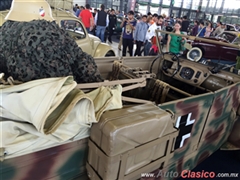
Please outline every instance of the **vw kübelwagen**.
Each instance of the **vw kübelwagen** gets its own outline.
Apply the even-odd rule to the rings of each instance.
[[[206,65],[175,57],[175,55],[166,54],[160,57],[125,58],[120,60],[113,58],[95,59],[101,73],[105,80],[112,80],[100,83],[80,84],[75,87],[85,92],[87,97],[90,90],[100,87],[116,88],[120,83],[121,88],[122,107],[118,105],[114,110],[104,112],[99,118],[98,122],[87,122],[83,126],[82,121],[77,135],[81,134],[80,139],[75,136],[63,142],[54,142],[50,143],[53,147],[49,146],[49,141],[45,134],[54,134],[57,130],[52,129],[51,123],[45,122],[43,134],[38,136],[39,142],[33,137],[29,136],[23,137],[30,132],[25,130],[26,122],[21,125],[14,126],[18,132],[21,128],[22,133],[17,133],[11,129],[2,129],[3,134],[13,132],[17,134],[14,139],[3,139],[7,146],[3,146],[2,153],[1,172],[4,179],[51,179],[71,179],[86,172],[86,166],[91,179],[136,179],[141,177],[141,173],[150,172],[161,168],[163,172],[176,172],[180,174],[184,170],[192,169],[218,149],[226,142],[233,128],[239,127],[238,117],[240,96],[239,92],[240,80],[239,76],[222,70],[216,73],[211,72],[210,67]],[[235,129],[235,134],[230,135],[232,144],[239,148],[239,131]],[[14,144],[19,137],[18,148],[26,140],[29,144],[24,148],[14,153]],[[75,129],[71,128],[60,133],[67,133]],[[81,114],[86,110],[90,113],[90,109],[80,109]],[[103,96],[97,100],[102,103]],[[53,124],[60,121],[51,120]],[[3,123],[10,120],[4,119]],[[19,107],[19,111],[25,109]],[[51,128],[49,132],[46,127]],[[40,146],[35,144],[40,142]],[[45,143],[41,143],[40,139]]]

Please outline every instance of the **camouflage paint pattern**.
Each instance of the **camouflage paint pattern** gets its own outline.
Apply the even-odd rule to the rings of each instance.
[[[87,142],[87,138],[80,140],[70,143],[58,146],[44,150],[10,159],[6,159],[2,162],[0,162],[0,168],[1,174],[0,179],[3,180],[44,180],[42,179],[66,180],[75,178],[77,176],[85,176],[86,170],[85,166],[87,158],[88,148]]]
[[[179,174],[184,170],[193,169],[198,164],[209,156],[219,148],[226,140],[231,131],[233,125],[236,119],[236,113],[240,103],[240,83],[237,83],[219,90],[215,92],[211,92],[165,103],[159,105],[159,108],[171,110],[175,115],[175,123],[178,118],[191,113],[190,120],[195,120],[191,130],[191,137],[185,140],[183,146],[173,151],[171,157],[164,165],[163,172],[178,172]],[[87,139],[82,140],[30,154],[12,159],[7,159],[0,163],[1,178],[4,180],[15,180],[44,179],[50,179],[63,180],[72,179],[80,174],[86,173],[85,164],[88,152]],[[159,170],[155,170],[156,174],[158,174]],[[174,179],[170,177],[165,179]],[[151,178],[143,178],[147,180]],[[157,179],[164,179],[163,177]]]
[[[183,147],[176,149],[173,153],[173,157],[169,161],[162,170],[161,174],[166,176],[164,177],[157,177],[159,174],[159,170],[152,171],[157,178],[141,178],[145,180],[160,179],[178,179],[174,176],[165,177],[172,173],[176,172],[180,176],[183,170],[191,170],[217,150],[226,142],[228,137],[231,132],[233,126],[236,119],[237,110],[240,104],[240,83],[238,83],[214,92],[214,94],[210,93],[207,95],[202,95],[192,98],[181,100],[177,102],[172,102],[159,106],[163,109],[169,109],[176,113],[176,118],[185,114],[192,111],[192,119],[196,120],[193,125],[191,133],[191,137],[187,140]]]

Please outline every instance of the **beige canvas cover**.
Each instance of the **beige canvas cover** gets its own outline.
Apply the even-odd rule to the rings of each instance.
[[[18,156],[54,146],[84,138],[89,136],[89,130],[92,123],[96,123],[104,111],[114,109],[122,108],[121,95],[122,86],[118,85],[111,87],[100,87],[87,94],[76,88],[77,84],[70,75],[69,77],[51,78],[40,79],[17,85],[1,85],[0,88],[1,92],[0,113],[1,120],[0,125],[1,129],[0,140],[1,157],[9,158]]]

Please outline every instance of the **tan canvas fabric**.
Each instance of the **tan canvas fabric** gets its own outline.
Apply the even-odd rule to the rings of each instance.
[[[105,87],[101,87],[87,94],[93,101],[95,110],[96,113],[95,114],[98,122],[101,116],[104,111],[118,109],[122,108],[122,101],[121,96],[122,90],[122,86],[118,85],[114,86],[116,87],[109,88]]]
[[[107,87],[101,87],[87,94],[79,89],[75,88],[77,84],[74,82],[72,77],[62,77],[60,78],[50,78],[32,81],[20,85],[8,86],[1,86],[1,92],[0,111],[2,119],[0,123],[1,132],[0,137],[0,148],[3,148],[7,159],[8,158],[14,157],[65,143],[84,138],[89,136],[89,130],[92,123],[96,123],[102,113],[107,110],[120,108],[122,107],[121,96],[122,87],[120,85],[113,88]]]

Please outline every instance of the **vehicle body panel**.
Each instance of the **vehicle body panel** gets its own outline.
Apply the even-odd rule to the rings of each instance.
[[[218,45],[210,44],[205,43],[200,41],[195,41],[192,43],[192,47],[197,47],[201,49],[203,54],[203,57],[206,58],[215,58],[217,53],[219,52],[219,47]]]
[[[188,137],[184,140],[181,148],[172,149],[171,155],[164,165],[162,171],[165,172],[176,172],[180,173],[184,170],[192,169],[198,164],[209,156],[218,149],[226,141],[236,119],[236,113],[239,107],[240,101],[240,82],[238,82],[219,90],[163,103],[158,105],[161,109],[169,110],[175,115],[174,127],[180,116],[181,117],[189,117],[190,124],[187,125],[191,126],[190,131],[185,133],[190,133],[190,137]],[[88,151],[86,139],[83,140],[59,146],[11,159],[5,159],[1,164],[2,177],[9,180],[18,178],[19,180],[24,179],[24,180],[31,179],[71,179],[85,172],[85,165]],[[154,57],[145,57],[137,58],[133,57],[123,59],[126,65],[130,65],[133,67],[139,67],[147,70],[151,65]],[[103,74],[108,74],[113,67],[109,64],[118,59],[108,58],[96,59],[97,64],[100,68]],[[180,127],[178,134],[182,136]],[[152,70],[156,72],[157,68],[156,67]],[[159,169],[153,172],[159,173]],[[238,81],[235,75],[235,81]],[[230,74],[226,74],[226,76],[230,76]],[[17,162],[25,162],[23,163],[15,163]],[[168,180],[172,178],[164,178]]]
[[[83,180],[86,172],[85,163],[87,159],[88,146],[87,145],[87,138],[80,140],[59,146],[54,147],[44,150],[29,154],[18,157],[11,159],[7,159],[0,163],[1,171],[1,179],[8,180],[30,180],[34,179],[39,180],[43,179],[60,180],[73,179],[79,175]]]
[[[237,54],[239,50],[236,49],[231,47],[220,46],[219,52],[220,58],[218,59],[226,60],[230,60],[234,61],[234,60],[236,61]]]

